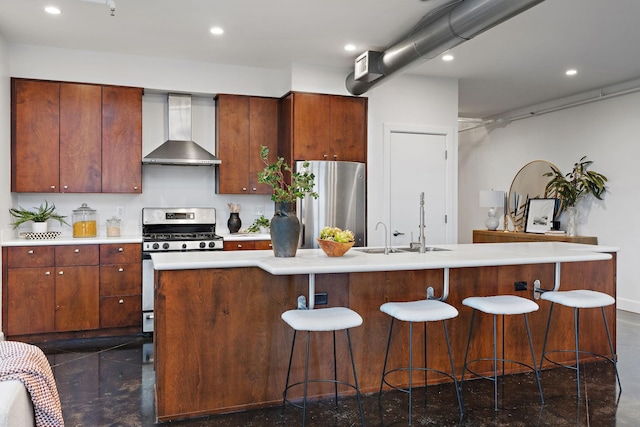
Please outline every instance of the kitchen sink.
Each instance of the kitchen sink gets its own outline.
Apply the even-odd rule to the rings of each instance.
[[[412,248],[408,247],[399,247],[397,248],[389,248],[389,254],[401,253],[412,252],[419,253],[419,247]],[[384,248],[365,248],[359,249],[353,249],[364,253],[375,254],[384,254],[385,251]],[[425,249],[425,252],[443,251],[450,251],[450,249],[443,248],[431,246],[427,246]]]
[[[375,254],[382,254],[386,253],[384,248],[361,248],[363,249],[357,248],[359,249],[353,249],[364,253]],[[389,248],[389,254],[398,253],[402,252],[398,249],[394,248]]]
[[[406,252],[420,252],[420,248],[418,247],[401,247],[396,249],[399,251]],[[425,252],[442,251],[450,251],[450,249],[448,249],[432,246],[429,246],[425,247]]]

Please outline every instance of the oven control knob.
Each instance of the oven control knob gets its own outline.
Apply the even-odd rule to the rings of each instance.
[[[204,248],[206,247],[206,243],[204,242],[200,242],[199,245],[200,248]]]
[[[186,249],[187,248],[187,244],[185,243],[182,244],[182,249]]]
[[[209,248],[215,248],[215,242],[211,241],[213,242],[209,242]]]
[[[158,243],[154,243],[152,246],[154,250],[155,250],[159,249],[159,245]]]
[[[165,243],[167,242],[163,243],[163,249],[169,249],[169,243]]]

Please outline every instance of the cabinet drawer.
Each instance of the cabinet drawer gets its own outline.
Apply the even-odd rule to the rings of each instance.
[[[100,245],[100,265],[110,264],[137,263],[141,263],[142,248],[141,244],[137,244],[104,244]]]
[[[68,266],[91,265],[98,265],[99,259],[99,250],[98,245],[74,245],[70,246],[55,246],[55,263],[57,267]]]
[[[272,249],[272,244],[271,240],[257,240],[259,241],[255,241],[255,249],[258,250],[263,250]]]
[[[7,256],[7,268],[25,268],[50,267],[54,265],[54,246],[22,246],[20,247],[8,247]]]
[[[134,326],[138,326],[142,324],[142,318],[141,314],[142,310],[141,305],[141,295],[127,296],[100,297],[100,327],[104,328]]]
[[[245,240],[241,241],[223,241],[223,247],[225,251],[249,250],[255,249],[255,241],[251,240]]]
[[[104,265],[100,266],[100,296],[129,295],[137,295],[141,294],[141,283],[142,277],[141,272],[142,266],[140,262],[136,264],[124,264]]]

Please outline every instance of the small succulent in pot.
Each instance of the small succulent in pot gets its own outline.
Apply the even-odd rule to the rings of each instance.
[[[20,205],[18,209],[14,208],[9,209],[10,214],[16,219],[12,224],[14,228],[18,228],[22,224],[30,221],[35,222],[45,222],[50,219],[58,220],[62,224],[70,225],[65,220],[66,217],[55,213],[55,206],[52,202],[50,206],[46,200],[45,201],[44,205],[42,204],[37,208],[33,208],[34,210],[23,209]]]
[[[322,240],[328,240],[333,241],[339,243],[346,243],[355,241],[354,233],[349,230],[343,230],[337,227],[325,227],[321,230],[319,238]]]

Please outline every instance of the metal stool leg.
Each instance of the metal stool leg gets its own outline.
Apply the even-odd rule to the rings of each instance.
[[[497,318],[496,320],[497,315],[493,314],[493,350],[494,358],[493,356],[494,374],[493,380],[494,382],[494,411],[498,411],[498,405],[497,400],[498,390],[497,369],[497,328],[497,324],[496,326]]]
[[[467,363],[470,345],[476,311],[477,310],[473,309],[472,314],[469,333],[467,346],[464,359],[463,370],[461,379],[461,383],[464,383],[464,379],[467,368]]]
[[[579,352],[579,310],[576,306],[574,309],[574,322],[575,344],[576,370],[577,393],[578,399],[581,395],[580,378]]]
[[[408,397],[408,424],[411,425],[412,413],[412,386],[413,366],[413,362],[412,364],[413,358],[412,342],[413,330],[413,322],[409,322],[409,374]]]
[[[395,317],[391,317],[391,323],[389,333],[387,346],[383,368],[378,398],[379,404],[381,400],[381,398],[383,385],[386,372],[388,357],[391,341],[394,321]]]
[[[336,334],[334,330],[332,334],[333,336],[333,345],[334,367],[334,387],[335,403],[337,409],[338,407],[338,393],[337,372],[337,364],[336,343]]]
[[[541,403],[544,404],[544,400],[540,377],[538,367],[537,369],[537,364],[531,335],[530,328],[527,315],[523,313],[529,344],[532,357],[534,371],[535,373],[541,399]]]
[[[303,415],[302,426],[305,427],[306,417],[307,397],[308,375],[309,352],[310,348],[310,333],[308,330],[307,333],[306,352],[305,359],[305,366],[304,385],[303,408]]]
[[[463,407],[461,399],[460,391],[456,377],[455,369],[454,364],[450,343],[448,332],[446,325],[446,321],[444,320],[442,321],[448,352],[452,373],[453,380],[459,407],[460,415],[463,416]],[[425,350],[426,353],[426,347]]]
[[[284,413],[286,405],[286,396],[289,384],[290,374],[292,362],[293,357],[297,331],[294,330],[290,356],[289,362],[286,379],[285,387],[283,393],[283,404],[281,412],[281,415],[284,415]]]
[[[554,303],[552,302],[550,306],[549,313],[545,335],[543,343],[543,345],[541,357],[541,361],[539,369],[541,370],[542,368],[543,363],[546,357],[545,353],[547,341],[549,333]]]
[[[611,337],[610,332],[607,321],[604,307],[601,307],[602,314],[606,332],[611,353],[611,360],[613,364],[618,384],[620,390],[621,392],[621,384],[619,375],[617,367],[617,356],[615,355]]]
[[[364,420],[364,414],[362,406],[361,397],[357,377],[355,363],[353,355],[349,329],[346,329],[347,341],[348,339],[349,352],[351,360],[353,373],[354,377],[354,385],[355,385],[358,404],[361,419],[362,427],[366,426],[365,425]]]

